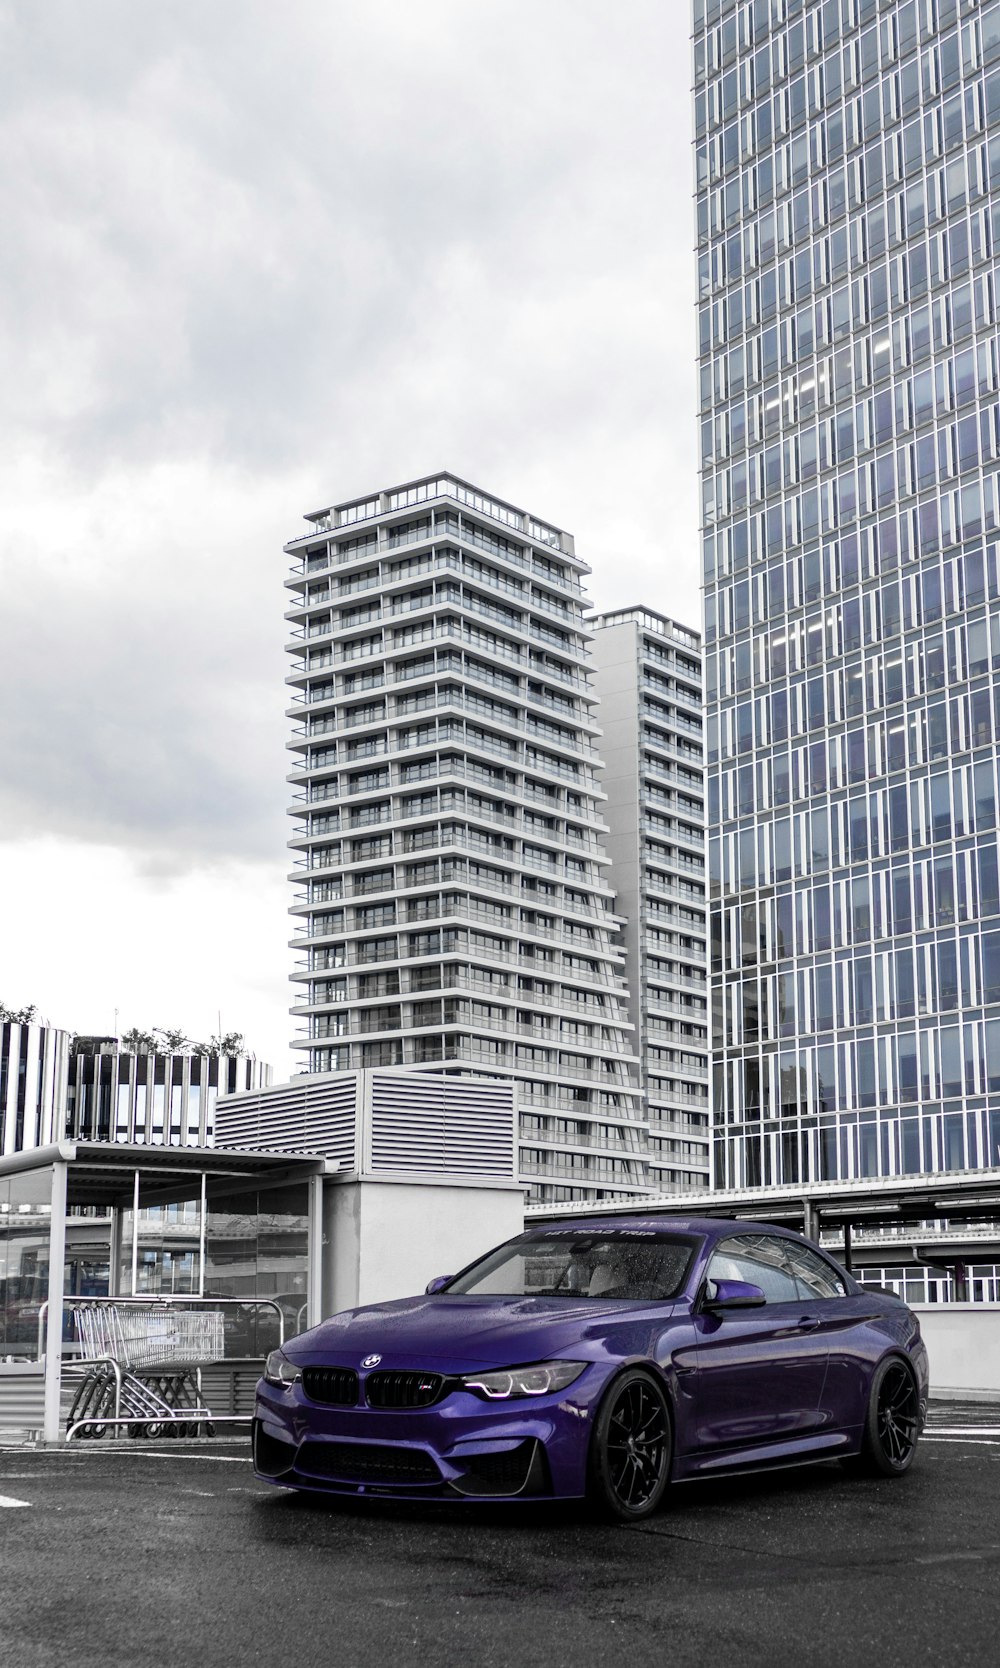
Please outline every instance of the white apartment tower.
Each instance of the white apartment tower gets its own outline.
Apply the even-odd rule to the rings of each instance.
[[[593,619],[594,692],[600,699],[608,845],[616,891],[616,908],[624,919],[630,1014],[638,1041],[649,1131],[649,1181],[660,1192],[708,1187],[710,1163],[708,1048],[704,770],[702,724],[702,648],[700,634],[644,607],[602,614]]]
[[[515,1079],[520,1110],[521,1172],[535,1202],[613,1198],[644,1191],[646,1137],[606,848],[582,577],[588,572],[569,535],[452,477],[432,477],[308,515],[309,531],[289,543],[293,671],[293,815],[296,1015],[306,1023],[294,1043],[310,1073],[393,1066]]]

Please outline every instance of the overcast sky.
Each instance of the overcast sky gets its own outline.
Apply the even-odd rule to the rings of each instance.
[[[599,607],[641,602],[698,623],[688,0],[44,0],[0,0],[2,376],[0,472],[0,1001],[36,1004],[52,1022],[85,1032],[162,1023],[207,1036],[220,1016],[285,1076],[289,1057],[283,650],[283,543],[301,530],[304,511],[446,468],[574,532]]]

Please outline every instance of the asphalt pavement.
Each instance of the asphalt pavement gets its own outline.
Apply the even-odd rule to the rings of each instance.
[[[997,1662],[1000,1633],[1000,1408],[940,1403],[911,1473],[900,1481],[856,1482],[834,1464],[729,1482],[715,1480],[675,1488],[667,1509],[641,1526],[595,1524],[571,1507],[434,1508],[305,1500],[256,1482],[242,1443],[79,1445],[63,1450],[0,1449],[0,1666],[6,1668],[236,1668],[376,1668],[377,1664],[615,1668],[810,1668],[930,1664],[956,1668]]]

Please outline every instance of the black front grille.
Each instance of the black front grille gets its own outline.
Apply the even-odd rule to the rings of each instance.
[[[440,1398],[446,1380],[439,1374],[408,1371],[383,1371],[369,1374],[365,1382],[365,1394],[368,1405],[374,1408],[393,1409],[410,1409],[430,1406]]]
[[[301,1447],[295,1468],[303,1472],[349,1482],[369,1483],[375,1485],[407,1485],[441,1483],[441,1475],[430,1455],[420,1450],[386,1445],[307,1441]]]
[[[302,1370],[302,1384],[304,1392],[312,1401],[326,1405],[341,1406],[356,1406],[359,1398],[359,1381],[357,1372],[352,1369],[337,1367],[307,1367]]]

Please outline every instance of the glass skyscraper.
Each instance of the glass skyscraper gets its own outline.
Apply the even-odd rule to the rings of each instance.
[[[996,254],[1000,236],[1000,4],[961,0],[694,0],[694,35],[713,1045],[715,1182],[733,1186],[958,1169],[1000,1162],[1000,893],[997,856],[997,737],[1000,732],[1000,513]]]

